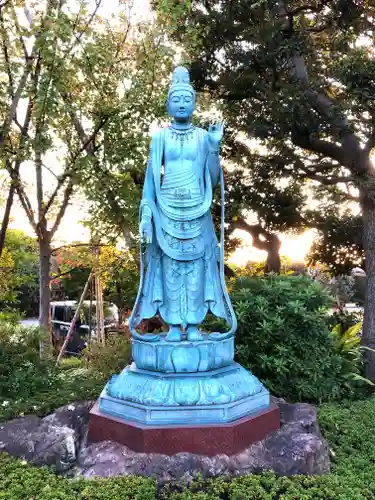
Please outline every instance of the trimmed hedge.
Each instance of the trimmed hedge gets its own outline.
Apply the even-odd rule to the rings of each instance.
[[[70,480],[59,477],[46,468],[39,468],[28,465],[25,461],[12,459],[0,453],[0,499],[13,500],[76,500],[80,499],[99,500],[154,500],[156,493],[155,483],[151,480],[145,478],[131,477],[125,477],[108,480],[87,481],[83,480]]]
[[[322,406],[319,411],[319,418],[324,433],[331,446],[333,460],[331,473],[325,476],[316,477],[297,476],[290,478],[277,478],[272,472],[235,478],[229,482],[221,478],[202,481],[198,479],[192,482],[188,487],[176,484],[170,484],[158,490],[154,482],[148,478],[125,477],[103,480],[71,480],[59,477],[45,468],[38,468],[0,454],[0,499],[13,500],[78,500],[82,499],[99,500],[167,500],[306,500],[320,499],[329,500],[366,500],[375,499],[375,433],[373,432],[375,419],[375,398],[364,401],[350,402],[340,405],[334,404]]]

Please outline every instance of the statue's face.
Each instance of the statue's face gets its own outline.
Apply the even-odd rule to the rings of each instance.
[[[168,103],[168,111],[171,117],[178,121],[187,121],[193,114],[195,107],[195,100],[193,95],[188,91],[183,90],[174,92],[169,96]]]

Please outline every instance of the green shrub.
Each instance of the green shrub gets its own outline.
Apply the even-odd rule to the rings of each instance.
[[[37,329],[28,329],[13,325],[0,323],[0,399],[15,398],[24,399],[35,393],[44,390],[55,376],[55,370],[51,359],[40,359],[39,350],[39,343],[42,339],[41,335]]]
[[[160,495],[161,499],[180,500],[309,500],[319,499],[330,500],[367,500],[375,498],[375,490],[371,483],[366,484],[363,477],[348,476],[342,477],[331,474],[324,476],[298,476],[277,478],[273,472],[265,472],[258,475],[251,475],[235,478],[230,481],[224,481],[220,478],[206,481],[194,481],[188,486],[166,486]]]
[[[76,400],[96,399],[104,385],[104,378],[100,375],[94,375],[85,368],[75,367],[67,367],[65,362],[63,369],[56,367],[54,358],[39,359],[39,342],[42,338],[37,329],[28,329],[12,325],[0,323],[0,421],[7,420],[28,413],[36,413],[42,415],[53,411],[58,407]]]
[[[124,334],[113,334],[108,336],[105,345],[98,343],[92,343],[89,350],[86,351],[85,355],[87,360],[90,373],[100,376],[105,379],[109,379],[114,374],[120,373],[126,365],[130,364],[131,356],[131,342]]]
[[[0,312],[0,322],[4,327],[5,325],[6,324],[10,324],[14,326],[18,325],[22,317],[21,313],[16,309],[14,309],[7,307],[8,308],[3,308]]]
[[[327,321],[327,311],[332,299],[322,286],[306,277],[271,276],[266,278],[250,278],[237,280],[232,291],[232,299],[239,323],[236,340],[237,344],[237,355],[239,362],[252,371],[261,379],[273,394],[284,397],[291,400],[317,402],[336,400],[352,394],[354,382],[349,379],[354,374],[358,374],[360,370],[360,359],[341,356],[329,331]]]
[[[170,484],[165,487],[160,494],[160,499],[185,500],[310,500],[320,499],[329,500],[366,500],[375,499],[375,435],[373,431],[375,419],[375,396],[365,401],[348,401],[341,404],[324,404],[319,408],[318,415],[321,429],[330,446],[332,464],[331,473],[324,476],[298,476],[277,478],[273,472],[234,478],[230,481],[221,478],[205,480],[197,479],[193,481],[188,486],[180,484]]]
[[[20,460],[14,460],[0,453],[0,498],[8,500],[84,500],[155,500],[155,483],[149,479],[134,477],[124,477],[108,480],[86,481],[71,481],[57,476],[46,468],[33,467]]]

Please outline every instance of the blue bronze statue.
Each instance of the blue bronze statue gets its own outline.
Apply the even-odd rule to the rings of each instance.
[[[190,84],[188,70],[179,66],[174,73],[168,96],[168,110],[173,122],[168,128],[159,130],[153,137],[141,204],[140,227],[141,238],[147,245],[147,270],[145,276],[142,262],[142,282],[130,322],[133,335],[137,336],[135,329],[142,319],[154,317],[158,312],[169,328],[166,340],[173,342],[181,341],[185,333],[188,341],[201,341],[205,338],[198,328],[210,310],[215,316],[225,319],[230,325],[230,330],[225,336],[233,335],[236,328],[236,320],[225,285],[224,269],[223,240],[219,249],[210,212],[213,191],[222,176],[219,155],[219,148],[223,133],[223,123],[211,125],[208,132],[192,125],[191,120],[195,107],[195,91]],[[143,339],[158,340],[159,336],[147,336]],[[217,334],[210,338],[223,338]]]
[[[237,322],[226,288],[224,277],[224,181],[219,156],[219,148],[223,133],[223,123],[212,124],[208,131],[193,126],[191,121],[195,106],[195,92],[190,83],[189,74],[185,68],[179,66],[173,73],[167,104],[172,123],[168,128],[160,129],[152,139],[140,211],[140,233],[146,252],[141,251],[141,280],[138,294],[129,323],[132,335],[133,363],[108,382],[99,400],[100,411],[123,419],[151,425],[202,424],[229,422],[269,406],[269,393],[254,375],[234,362],[234,338]],[[142,320],[159,314],[168,326],[168,331],[163,334],[139,333],[136,329]],[[219,182],[221,187],[221,224],[220,247],[217,240],[211,215],[213,190]],[[227,332],[207,334],[201,331],[200,326],[208,312],[227,321],[229,328]]]

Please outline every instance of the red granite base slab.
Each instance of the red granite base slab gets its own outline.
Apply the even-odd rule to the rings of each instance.
[[[250,445],[265,438],[267,434],[280,428],[280,411],[277,405],[271,404],[269,408],[242,418],[230,423],[195,426],[160,426],[150,427],[130,421],[124,421],[118,418],[101,413],[96,402],[90,413],[89,432],[88,437],[89,441],[94,442],[109,440],[120,443],[137,452],[156,453],[171,455],[181,452],[188,452],[203,455],[212,456],[223,453],[230,455],[240,452]]]

